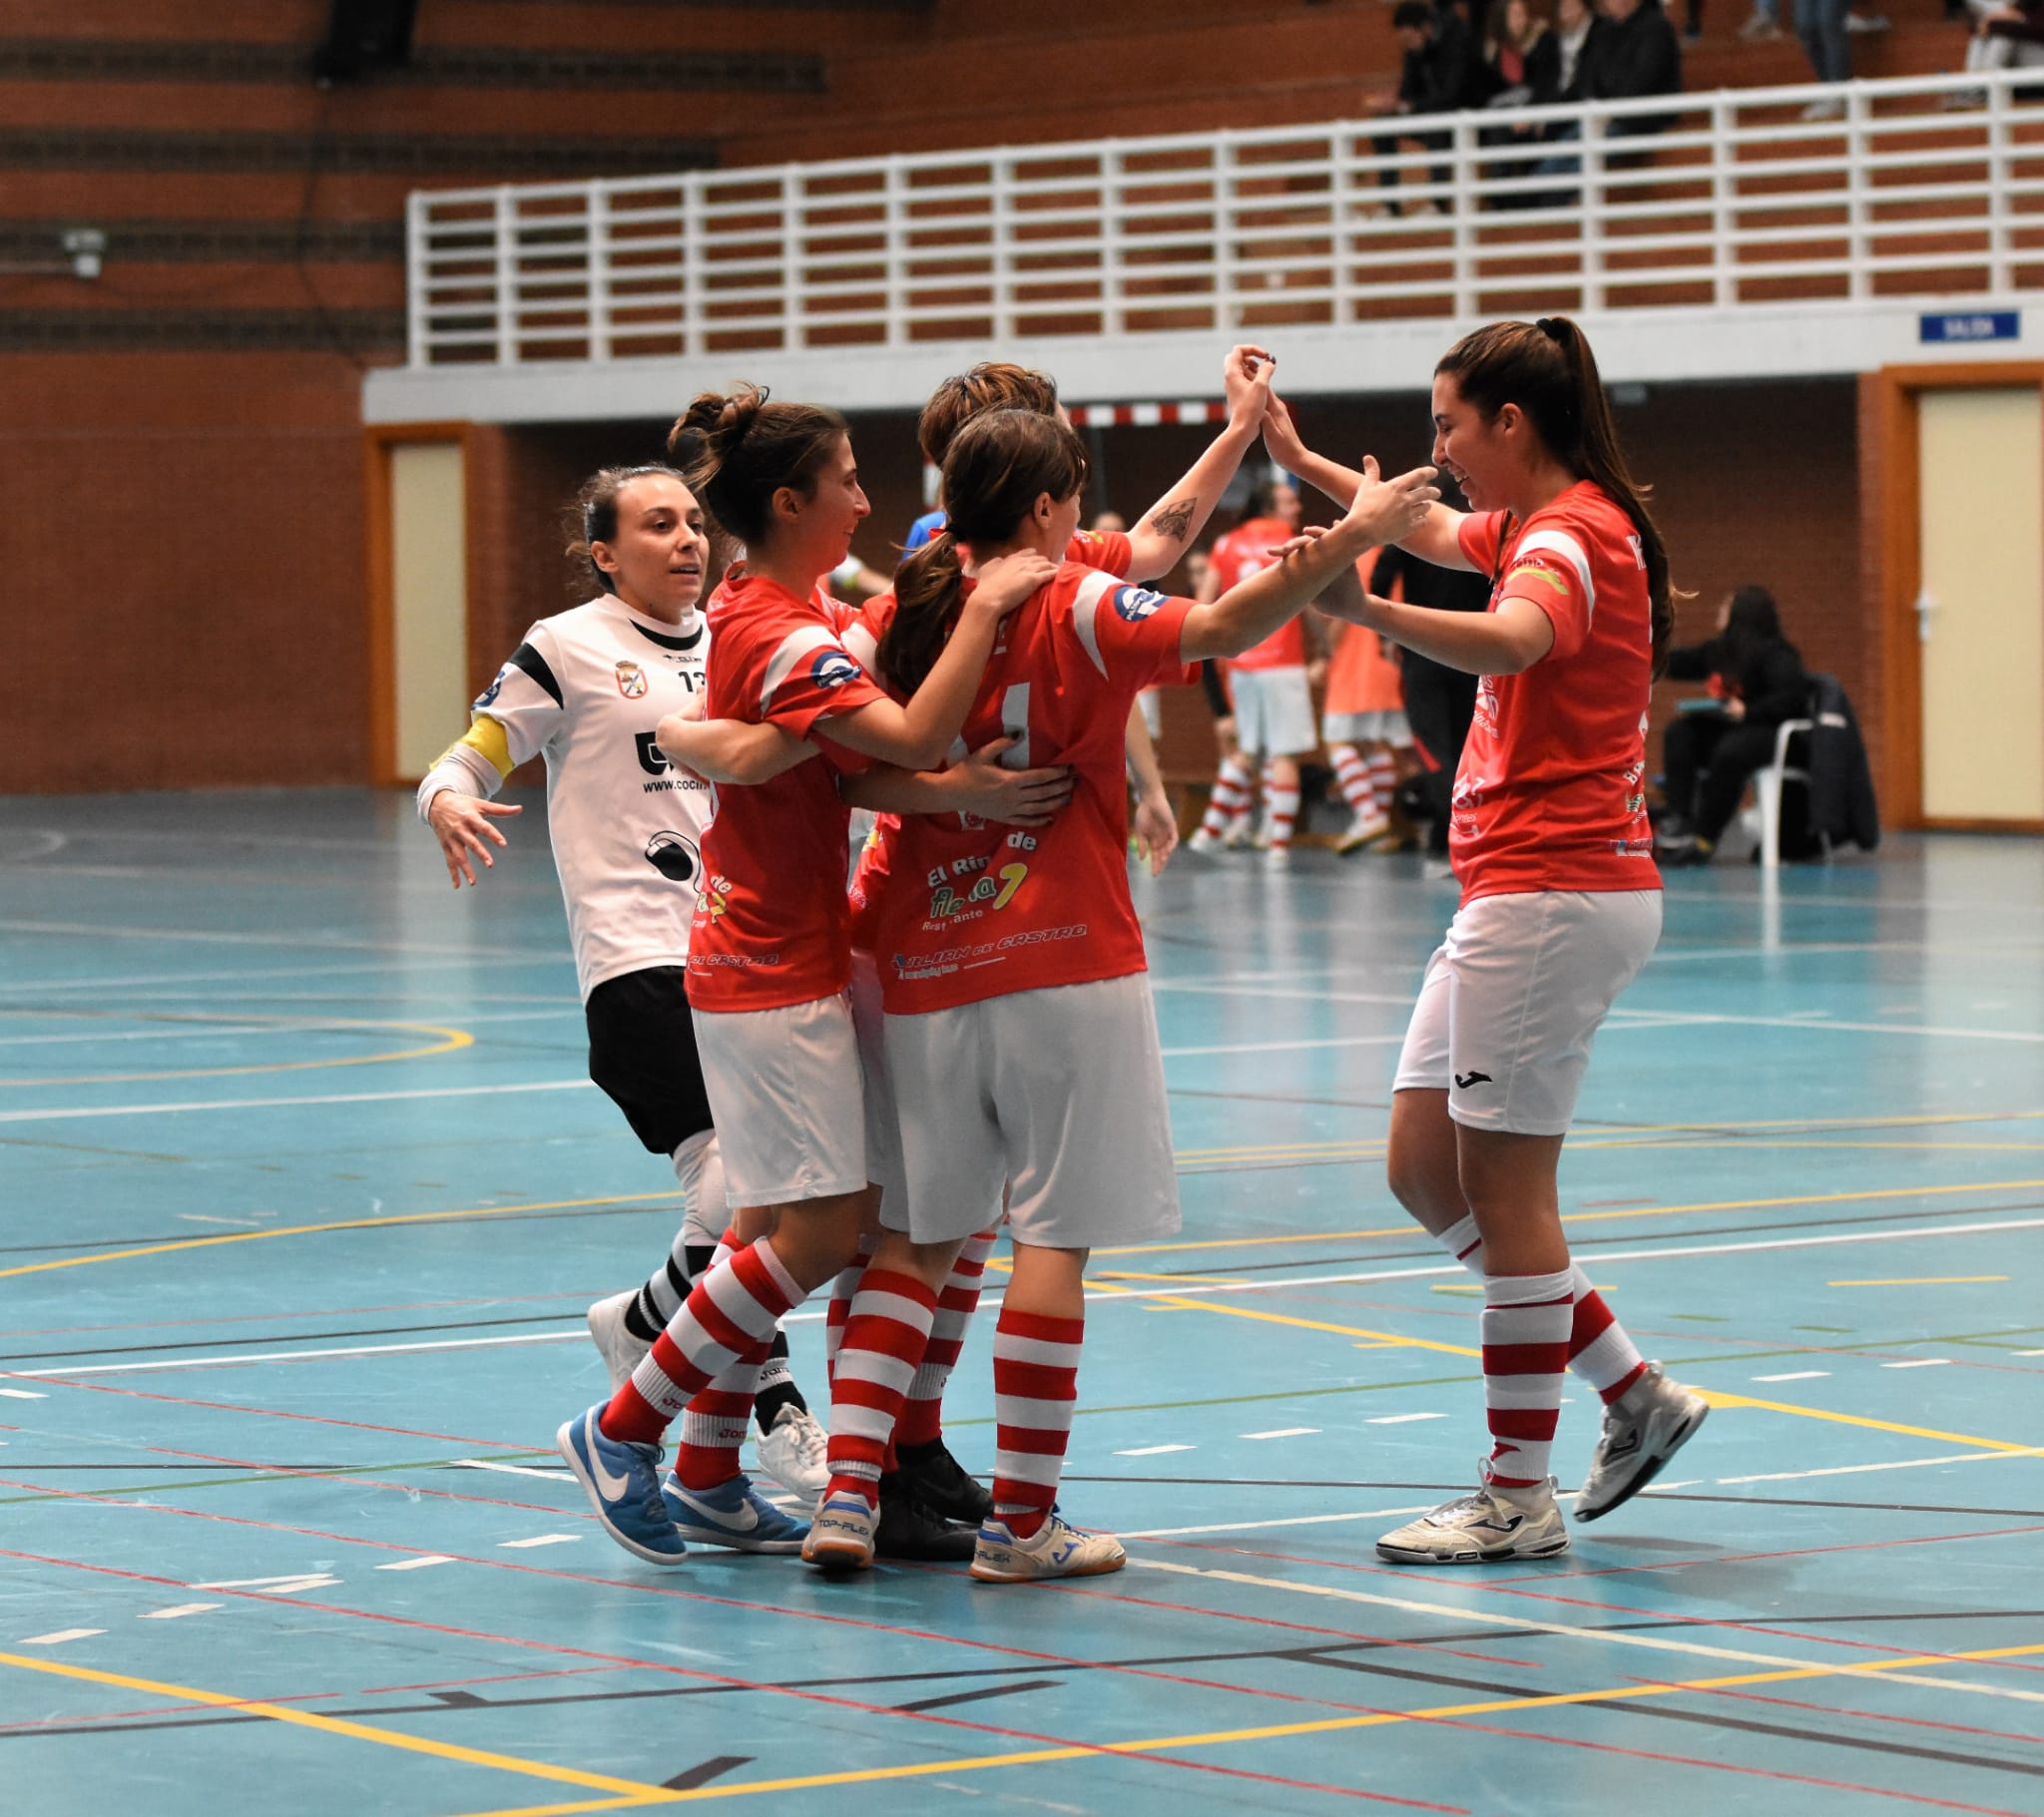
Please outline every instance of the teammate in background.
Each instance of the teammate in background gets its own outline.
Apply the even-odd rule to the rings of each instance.
[[[1312,705],[1306,630],[1302,621],[1292,617],[1277,627],[1271,637],[1228,663],[1228,679],[1233,704],[1235,752],[1222,758],[1206,816],[1191,842],[1194,850],[1208,853],[1238,839],[1254,800],[1260,758],[1264,796],[1264,819],[1259,841],[1278,865],[1288,859],[1299,802],[1299,758],[1316,750],[1320,741]],[[1296,535],[1300,514],[1298,495],[1288,483],[1273,479],[1252,491],[1245,521],[1214,544],[1204,598],[1217,599],[1272,562],[1271,550]]]
[[[573,501],[570,552],[596,589],[588,603],[536,623],[473,708],[470,731],[438,759],[418,789],[418,811],[437,836],[456,888],[506,842],[496,823],[523,811],[493,800],[512,770],[535,755],[545,757],[551,838],[566,905],[590,1043],[589,1075],[618,1106],[648,1150],[671,1157],[686,1211],[669,1259],[646,1284],[590,1308],[590,1330],[616,1387],[672,1315],[726,1228],[723,1170],[685,991],[685,965],[696,906],[708,789],[674,772],[653,739],[660,718],[700,696],[710,636],[696,607],[708,563],[708,537],[700,506],[674,469],[647,466],[599,471]],[[822,1490],[824,1437],[788,1371],[786,1339],[777,1331],[756,1408],[763,1468],[789,1488],[811,1497]]]
[[[1438,362],[1431,387],[1435,462],[1465,493],[1469,514],[1436,505],[1401,546],[1426,562],[1495,576],[1489,612],[1462,615],[1366,597],[1355,613],[1363,627],[1481,679],[1477,712],[1455,782],[1451,847],[1462,903],[1426,971],[1396,1074],[1387,1162],[1391,1189],[1418,1221],[1484,1280],[1484,1383],[1492,1443],[1477,1490],[1380,1539],[1379,1555],[1398,1564],[1458,1564],[1555,1556],[1569,1546],[1548,1468],[1565,1370],[1573,1367],[1605,1400],[1604,1428],[1574,1513],[1595,1520],[1642,1489],[1704,1421],[1708,1403],[1645,1361],[1569,1253],[1558,1210],[1557,1167],[1597,1028],[1657,942],[1662,903],[1646,807],[1644,742],[1650,691],[1673,626],[1667,553],[1623,457],[1590,346],[1572,320],[1494,323],[1463,338]],[[1357,476],[1302,449],[1282,405],[1273,405],[1271,453],[1339,502]]]
[[[1357,626],[1345,625],[1336,632],[1328,666],[1322,732],[1338,785],[1351,810],[1351,821],[1336,843],[1343,854],[1382,837],[1391,830],[1390,810],[1402,766],[1410,767],[1412,739],[1404,711],[1398,664],[1384,653],[1380,637]],[[1377,552],[1370,551],[1358,565],[1358,576],[1367,577]]]
[[[1053,1509],[1074,1402],[1083,1323],[1083,1270],[1091,1245],[1169,1235],[1180,1223],[1161,1056],[1139,928],[1127,889],[1119,719],[1140,686],[1192,680],[1189,665],[1248,647],[1295,612],[1369,539],[1413,525],[1434,494],[1424,470],[1389,485],[1366,483],[1348,517],[1314,547],[1272,566],[1215,604],[1165,598],[1069,560],[1014,618],[984,675],[967,730],[1018,737],[1030,761],[1069,763],[1077,783],[1072,803],[1036,836],[923,816],[903,821],[876,911],[887,1065],[893,1079],[908,1188],[904,1205],[882,1199],[882,1243],[854,1298],[839,1349],[832,1405],[846,1421],[831,1452],[832,1479],[803,1556],[826,1568],[857,1569],[872,1559],[873,1485],[957,1249],[1006,1192],[1016,1255],[994,1342],[998,1446],[992,1510],[979,1532],[972,1575],[1000,1583],[1114,1571],[1124,1562],[1118,1541],[1071,1530]],[[878,671],[904,694],[957,639],[976,566],[1021,554],[1066,554],[1076,525],[1086,457],[1070,427],[1035,412],[1003,410],[978,417],[951,442],[943,474],[954,528],[902,568],[893,613],[879,619]],[[1269,366],[1242,399],[1244,414],[1262,412]]]
[[[716,655],[707,673],[711,713],[819,736],[831,754],[757,788],[717,793],[703,837],[702,884],[688,950],[688,991],[709,1098],[722,1131],[728,1202],[767,1219],[771,1230],[712,1267],[617,1394],[561,1426],[556,1440],[608,1533],[629,1552],[656,1565],[678,1564],[691,1537],[755,1552],[793,1551],[807,1531],[759,1496],[738,1466],[737,1447],[777,1322],[851,1258],[869,1205],[863,1096],[848,1004],[848,920],[843,875],[847,814],[831,776],[875,759],[919,770],[941,761],[961,728],[1002,618],[1042,583],[1051,565],[1031,556],[993,565],[943,658],[905,705],[885,696],[841,644],[841,611],[819,595],[818,582],[842,560],[867,509],[844,420],[829,410],[772,401],[751,389],[698,396],[677,426],[691,488],[749,556],[726,576],[707,612]],[[672,1478],[659,1479],[660,1439],[685,1406],[690,1408]]]

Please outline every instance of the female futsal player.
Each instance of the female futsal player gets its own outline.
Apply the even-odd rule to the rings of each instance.
[[[523,811],[492,800],[513,768],[538,753],[546,760],[550,833],[565,899],[590,1040],[590,1077],[615,1101],[648,1150],[671,1156],[687,1207],[670,1259],[643,1288],[592,1305],[589,1327],[617,1385],[688,1291],[690,1252],[702,1267],[726,1227],[724,1177],[683,983],[709,792],[699,780],[671,770],[652,742],[659,718],[699,698],[710,637],[697,608],[710,553],[702,510],[677,471],[660,465],[599,471],[570,505],[570,554],[596,588],[588,602],[535,624],[475,706],[470,731],[438,760],[418,789],[419,813],[435,831],[456,888],[506,842],[496,822]],[[805,1495],[822,1490],[824,1437],[787,1370],[785,1338],[776,1335],[770,1382],[757,1401],[761,1459],[768,1474]]]
[[[1639,1491],[1703,1422],[1707,1403],[1644,1361],[1570,1257],[1558,1210],[1556,1168],[1598,1027],[1657,942],[1662,904],[1646,808],[1644,742],[1650,687],[1673,625],[1667,552],[1626,466],[1590,346],[1572,320],[1494,323],[1465,337],[1437,364],[1432,389],[1435,461],[1473,507],[1467,515],[1437,505],[1401,546],[1424,561],[1494,576],[1488,614],[1452,614],[1365,597],[1353,619],[1432,660],[1483,678],[1452,800],[1451,851],[1462,903],[1426,971],[1396,1074],[1388,1152],[1389,1183],[1402,1204],[1486,1283],[1482,1339],[1491,1448],[1477,1490],[1380,1539],[1379,1555],[1398,1564],[1459,1564],[1552,1556],[1568,1549],[1548,1467],[1566,1367],[1582,1371],[1607,1401],[1603,1434],[1576,1507],[1577,1519],[1595,1519]],[[1304,451],[1281,404],[1273,404],[1272,453],[1338,501],[1355,476]]]
[[[867,506],[842,417],[748,390],[699,396],[678,426],[692,452],[688,481],[722,527],[747,545],[748,561],[728,574],[707,613],[716,648],[707,682],[710,712],[824,738],[830,761],[807,764],[758,788],[717,794],[703,838],[701,890],[688,950],[688,988],[710,1101],[719,1121],[730,1204],[768,1213],[772,1231],[710,1269],[622,1389],[560,1429],[557,1442],[607,1530],[629,1552],[660,1566],[679,1562],[690,1536],[753,1551],[793,1551],[805,1530],[758,1496],[721,1444],[692,1445],[687,1431],[672,1479],[659,1481],[659,1443],[669,1424],[700,1391],[712,1389],[720,1417],[740,1423],[778,1320],[851,1258],[867,1200],[864,1117],[855,1040],[844,996],[849,961],[843,871],[848,816],[831,775],[875,758],[918,770],[941,761],[963,723],[1001,619],[1053,572],[1042,556],[1022,555],[1000,565],[963,614],[951,648],[905,704],[886,697],[842,645],[838,610],[818,596],[818,582],[842,561]]]
[[[838,1353],[833,1403],[848,1422],[831,1453],[832,1481],[803,1555],[826,1568],[859,1568],[872,1558],[873,1485],[955,1255],[1006,1193],[1016,1256],[994,1341],[998,1440],[992,1511],[979,1529],[972,1574],[997,1583],[1115,1571],[1124,1560],[1118,1541],[1071,1530],[1053,1508],[1074,1403],[1083,1321],[1083,1269],[1092,1244],[1167,1235],[1180,1225],[1161,1055],[1126,871],[1122,728],[1140,687],[1189,681],[1188,665],[1249,648],[1298,611],[1368,543],[1407,531],[1435,496],[1424,469],[1389,484],[1365,481],[1339,527],[1209,605],[1164,597],[1066,561],[1005,630],[967,723],[1018,740],[1009,760],[1070,764],[1077,780],[1072,802],[1040,833],[1008,832],[925,815],[903,821],[877,903],[875,939],[907,1197],[880,1203],[886,1234],[853,1302]],[[880,673],[905,695],[951,657],[987,577],[1015,557],[1065,555],[1076,530],[1086,469],[1083,447],[1067,425],[1035,413],[999,410],[969,423],[952,442],[943,472],[951,528],[903,566],[877,651]],[[1270,370],[1262,364],[1249,407],[1261,410]]]

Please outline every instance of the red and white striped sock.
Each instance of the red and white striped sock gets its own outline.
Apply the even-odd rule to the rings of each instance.
[[[1084,1332],[1084,1320],[1055,1318],[1020,1311],[1004,1303],[994,1337],[993,1350],[997,1421],[997,1449],[992,1493],[994,1512],[1022,1539],[1037,1534],[1054,1504],[1076,1403],[1076,1382]]]
[[[889,1462],[889,1449],[906,1394],[921,1361],[937,1306],[937,1293],[911,1275],[870,1266],[854,1298],[838,1350],[833,1378],[828,1459],[830,1474],[829,1492],[853,1489],[877,1506],[879,1479]]]
[[[656,1444],[691,1399],[737,1363],[764,1361],[778,1322],[806,1296],[774,1254],[769,1239],[761,1239],[705,1274],[627,1383],[619,1389],[600,1418],[600,1429],[613,1440]]]
[[[1485,1276],[1485,1305],[1481,1322],[1486,1408],[1493,1445],[1487,1476],[1492,1485],[1508,1488],[1532,1487],[1547,1482],[1552,1444],[1558,1420],[1574,1304],[1570,1270],[1542,1274]]]
[[[1275,766],[1267,765],[1264,772],[1265,803],[1266,807],[1265,832],[1269,848],[1275,851],[1289,849],[1301,794],[1296,786],[1281,786],[1275,780]]]
[[[1353,744],[1341,743],[1329,747],[1337,782],[1344,798],[1356,815],[1367,817],[1376,812],[1376,800],[1370,779],[1369,768]]]
[[[826,1378],[834,1381],[835,1362],[852,1302],[877,1245],[877,1235],[862,1235],[853,1258],[833,1280],[826,1316],[824,1335]]]
[[[1397,769],[1395,755],[1387,748],[1379,747],[1368,758],[1369,781],[1377,811],[1387,812],[1394,799],[1397,781]]]
[[[1199,830],[1201,834],[1216,839],[1223,837],[1238,818],[1248,815],[1252,800],[1252,776],[1249,767],[1237,757],[1228,757],[1223,760],[1213,785],[1208,808]]]
[[[965,1333],[977,1308],[982,1290],[984,1269],[997,1240],[998,1229],[989,1229],[967,1238],[940,1293],[923,1360],[908,1389],[907,1400],[896,1427],[896,1443],[906,1447],[938,1442],[942,1434],[942,1399],[949,1378],[959,1358]]]
[[[1616,1401],[1645,1373],[1646,1364],[1641,1352],[1578,1263],[1572,1263],[1571,1272],[1574,1306],[1567,1367],[1598,1392],[1606,1404]],[[1466,1215],[1435,1237],[1452,1255],[1480,1279],[1484,1277],[1482,1241],[1473,1215]]]

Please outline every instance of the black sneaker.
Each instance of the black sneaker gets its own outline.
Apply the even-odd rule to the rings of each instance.
[[[913,1486],[897,1473],[880,1478],[878,1522],[873,1534],[873,1556],[909,1561],[969,1563],[975,1555],[977,1528],[951,1524],[923,1501]]]
[[[924,1505],[941,1517],[976,1529],[993,1511],[990,1491],[962,1468],[940,1439],[921,1446],[897,1446],[899,1474]]]

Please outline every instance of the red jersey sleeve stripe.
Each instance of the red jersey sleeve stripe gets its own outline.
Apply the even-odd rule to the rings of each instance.
[[[1097,570],[1089,573],[1076,589],[1072,609],[1072,622],[1082,644],[1095,667],[1104,679],[1110,673],[1099,642],[1097,614],[1101,600],[1118,584],[1116,576]]]

